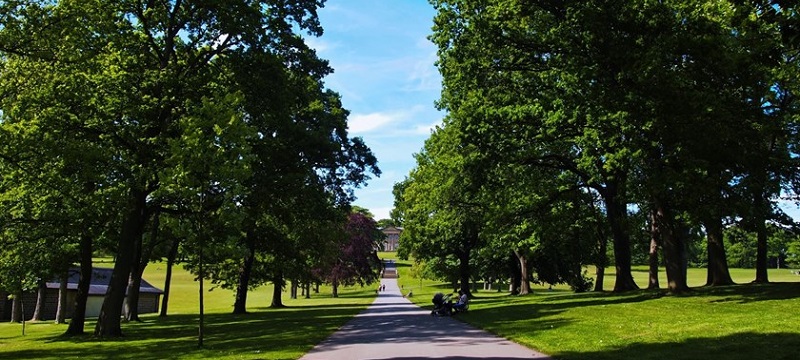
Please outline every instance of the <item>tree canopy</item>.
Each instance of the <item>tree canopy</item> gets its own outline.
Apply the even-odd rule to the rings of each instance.
[[[481,229],[475,250],[498,249],[519,258],[515,268],[524,281],[566,282],[581,290],[588,286],[580,270],[582,265],[606,265],[608,255],[616,268],[615,292],[638,288],[631,277],[632,253],[643,229],[648,229],[666,267],[668,286],[673,293],[687,290],[685,275],[692,232],[698,230],[706,234],[710,285],[729,284],[722,228],[736,222],[758,234],[756,281],[767,281],[767,224],[786,219],[775,203],[796,188],[798,58],[797,5],[782,1],[581,1],[577,2],[433,0],[437,13],[430,38],[438,47],[438,66],[444,82],[439,107],[448,112],[443,127],[437,130],[417,157],[417,167],[395,189],[397,208],[393,216],[404,228],[401,250],[426,258],[456,256],[461,249],[441,244],[470,241],[463,222],[469,216],[470,229]],[[506,257],[493,255],[495,268]]]
[[[0,178],[3,256],[14,260],[0,271],[21,271],[13,279],[53,276],[66,267],[55,260],[91,267],[91,256],[78,256],[102,249],[115,257],[114,271],[95,332],[100,337],[121,335],[120,317],[127,290],[152,258],[164,258],[171,247],[179,250],[197,276],[244,291],[268,280],[280,287],[284,278],[306,277],[307,269],[293,264],[315,263],[328,244],[337,244],[335,237],[307,233],[308,224],[336,224],[317,227],[320,232],[343,227],[355,189],[374,175],[381,175],[374,155],[361,139],[347,134],[347,115],[338,94],[324,86],[323,78],[333,70],[306,43],[303,37],[323,34],[316,13],[321,1],[146,1],[52,1],[26,0],[2,2],[0,11]],[[24,252],[41,243],[43,260]],[[182,241],[166,246],[159,233]],[[22,284],[3,284],[3,290],[17,292]]]

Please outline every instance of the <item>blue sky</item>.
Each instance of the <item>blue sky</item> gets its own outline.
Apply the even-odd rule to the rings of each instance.
[[[403,179],[415,165],[413,154],[420,151],[432,128],[440,123],[444,114],[436,110],[434,103],[439,97],[441,89],[441,78],[434,64],[436,60],[436,47],[426,38],[431,32],[434,10],[427,0],[328,0],[318,14],[325,34],[318,38],[310,38],[306,41],[317,50],[319,56],[329,61],[335,72],[324,80],[327,87],[341,94],[344,107],[350,111],[349,124],[350,135],[362,137],[377,157],[382,175],[369,181],[367,186],[356,190],[356,205],[369,209],[377,219],[388,218],[393,204],[392,186]]]

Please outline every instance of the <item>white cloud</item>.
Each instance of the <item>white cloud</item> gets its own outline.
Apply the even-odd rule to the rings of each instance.
[[[421,124],[417,125],[415,129],[415,133],[419,135],[424,135],[429,136],[434,131],[437,126],[441,126],[442,125],[442,121],[440,120],[433,123],[425,125],[426,124]]]
[[[422,39],[417,42],[416,47],[424,51],[413,62],[413,67],[410,71],[408,81],[412,84],[406,87],[405,91],[429,91],[441,89],[441,77],[434,63],[438,60],[437,51],[434,45],[426,39]]]
[[[401,112],[374,112],[376,113],[362,114],[355,114],[350,116],[348,123],[350,132],[354,134],[371,132],[379,129],[389,124],[395,123],[404,119],[407,116]]]
[[[339,47],[339,44],[332,42],[326,41],[320,38],[314,37],[308,37],[304,39],[305,42],[310,48],[315,49],[318,54],[322,54],[326,52],[333,50]]]
[[[407,109],[399,110],[391,110],[366,114],[352,114],[349,119],[349,130],[351,134],[362,135],[374,140],[383,139],[377,146],[384,144],[386,139],[397,139],[404,138],[407,142],[409,137],[424,139],[428,137],[437,126],[441,126],[442,122],[441,113],[432,106],[426,106],[418,104]]]
[[[412,71],[410,72],[409,79],[410,84],[403,90],[410,91],[435,91],[441,89],[441,78],[439,72],[433,65],[430,59],[423,59],[416,62]]]

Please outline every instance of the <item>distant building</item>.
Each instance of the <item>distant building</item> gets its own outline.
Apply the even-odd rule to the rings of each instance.
[[[107,268],[93,268],[86,310],[85,318],[95,318],[99,315],[109,283],[113,269]],[[140,314],[157,312],[161,295],[163,291],[153,286],[142,278],[138,308]],[[59,283],[56,279],[46,283],[47,290],[42,320],[54,319],[57,307]],[[77,295],[77,288],[79,277],[79,268],[74,268],[69,271],[69,276],[67,284],[67,301],[66,318],[71,318],[74,311],[75,299]],[[23,294],[24,314],[26,320],[32,316],[36,302],[37,292],[33,291]],[[8,299],[6,294],[0,292],[0,321],[10,320],[11,316],[12,300]]]
[[[400,234],[402,233],[403,229],[399,227],[389,226],[381,229],[385,236],[383,247],[383,251],[397,251],[399,242]]]

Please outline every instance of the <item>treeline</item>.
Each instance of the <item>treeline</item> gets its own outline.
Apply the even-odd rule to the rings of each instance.
[[[288,280],[295,288],[325,281],[334,285],[376,280],[380,264],[374,251],[379,235],[374,219],[351,211],[352,190],[379,173],[374,155],[360,138],[350,136],[339,95],[325,87],[322,79],[333,70],[302,39],[323,34],[316,13],[321,1],[182,1],[94,0],[76,1],[13,0],[0,2],[0,290],[15,295],[38,288],[54,277],[65,277],[71,264],[80,264],[81,274],[75,311],[67,334],[82,334],[93,254],[114,254],[114,269],[94,333],[98,336],[120,336],[120,319],[137,320],[138,285],[147,263],[164,258],[169,268],[180,259],[197,277],[236,291],[234,312],[244,313],[248,290],[271,281],[277,290],[272,306],[281,306],[280,291]],[[169,295],[165,292],[161,315],[166,315]]]
[[[393,217],[404,226],[400,250],[422,261],[434,275],[459,279],[462,290],[469,291],[469,279],[513,279],[516,293],[528,293],[528,281],[570,284],[575,290],[591,290],[592,280],[583,271],[585,265],[596,265],[595,290],[602,290],[605,266],[616,266],[614,292],[638,289],[630,271],[634,259],[650,263],[649,288],[659,288],[658,267],[664,268],[670,292],[687,291],[686,269],[690,262],[708,267],[708,285],[732,284],[726,240],[734,230],[752,235],[753,241],[737,241],[737,265],[754,265],[756,282],[768,282],[768,257],[771,250],[777,259],[797,258],[799,249],[793,223],[778,207],[780,201],[796,202],[798,184],[798,126],[800,122],[800,6],[797,2],[773,0],[718,1],[510,1],[432,0],[438,12],[430,39],[438,46],[438,67],[443,77],[443,90],[438,106],[448,114],[416,157],[417,165],[395,189],[396,208]],[[786,248],[768,248],[770,227],[789,238]]]

